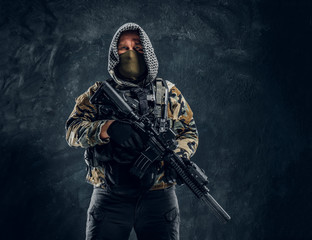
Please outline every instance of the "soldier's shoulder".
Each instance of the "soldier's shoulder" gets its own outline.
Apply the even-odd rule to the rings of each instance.
[[[101,85],[101,83],[102,82],[98,81],[96,82],[87,89],[86,91],[76,98],[76,102],[79,103],[81,103],[85,101],[89,101],[88,100],[96,91]]]
[[[168,87],[169,92],[173,87],[175,87],[175,84],[168,80],[165,80]]]
[[[181,94],[180,90],[174,85],[172,85],[170,89],[169,87],[169,96],[170,96],[174,98],[176,98],[180,96]]]
[[[103,82],[98,81],[96,82],[91,86],[89,88],[87,91],[88,97],[90,97],[98,90],[102,83]]]

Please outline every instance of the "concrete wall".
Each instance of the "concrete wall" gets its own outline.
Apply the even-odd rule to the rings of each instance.
[[[160,63],[159,76],[174,82],[182,92],[192,108],[200,135],[199,149],[193,159],[205,169],[211,183],[211,193],[230,214],[233,219],[228,225],[220,225],[211,213],[199,205],[186,188],[177,189],[181,211],[181,240],[190,240],[311,239],[311,188],[309,184],[311,171],[311,44],[312,40],[311,5],[308,1],[249,1],[245,0],[227,1],[223,0],[197,1],[176,0],[170,1],[85,1],[81,0],[71,1],[8,1],[0,2],[0,52],[1,106],[0,110],[1,152],[0,172],[1,186],[0,208],[1,212],[0,224],[1,234],[6,239],[83,239],[87,210],[92,187],[84,182],[85,166],[82,155],[84,150],[70,148],[65,141],[64,124],[74,105],[74,99],[96,81],[107,78],[107,53],[112,36],[119,26],[127,22],[136,22],[145,29],[153,44]]]

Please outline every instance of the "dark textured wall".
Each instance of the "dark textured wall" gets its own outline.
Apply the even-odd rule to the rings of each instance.
[[[221,0],[201,1],[99,1],[68,0],[40,1],[2,1],[0,7],[0,21],[1,137],[1,160],[0,165],[1,195],[0,199],[1,221],[1,239],[83,239],[86,214],[92,187],[84,182],[85,167],[82,155],[84,150],[70,148],[65,141],[64,124],[74,105],[74,99],[96,81],[107,78],[107,53],[111,38],[117,28],[124,23],[131,21],[140,24],[150,36],[160,63],[159,76],[174,82],[186,97],[194,112],[200,135],[200,145],[193,160],[203,167],[210,178],[212,193],[234,219],[228,225],[220,225],[208,211],[200,207],[185,188],[177,189],[181,210],[181,239],[213,240],[288,239],[312,239],[310,214],[312,209],[310,179],[312,167],[311,140],[311,64],[312,22],[310,1],[279,0],[273,1],[240,0],[232,1]]]

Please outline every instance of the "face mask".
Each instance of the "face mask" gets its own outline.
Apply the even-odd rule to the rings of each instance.
[[[120,61],[118,65],[117,66],[117,70],[119,74],[123,77],[128,79],[133,82],[140,80],[140,78],[146,71],[146,65],[144,59],[144,55],[133,50],[129,50],[124,53],[120,55],[119,54]]]

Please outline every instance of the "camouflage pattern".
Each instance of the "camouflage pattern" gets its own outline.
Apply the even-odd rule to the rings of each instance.
[[[101,127],[105,124],[108,119],[98,119],[98,115],[96,107],[90,103],[89,100],[101,83],[97,82],[84,93],[76,99],[75,107],[66,123],[66,139],[68,144],[73,147],[80,147],[85,148],[99,144],[105,144],[109,143],[109,139],[100,140],[100,133]],[[181,93],[171,82],[167,81],[167,84],[169,88],[168,111],[168,118],[170,122],[170,127],[177,135],[176,139],[178,143],[178,146],[175,151],[178,155],[184,158],[190,159],[196,151],[198,144],[198,134],[193,116],[193,113],[190,107]],[[104,169],[99,166],[91,168],[91,174],[87,174],[86,180],[93,185],[105,187],[105,182]],[[164,178],[163,162],[162,164],[162,168],[153,189],[160,189],[156,186],[163,186],[163,188],[167,186],[164,182]]]
[[[98,82],[92,86],[84,93],[77,98],[75,106],[69,118],[66,123],[66,139],[69,145],[75,147],[79,147],[86,148],[97,144],[101,144],[108,143],[110,140],[102,140],[100,137],[100,131],[102,126],[106,123],[106,119],[100,120],[96,120],[97,116],[97,110],[95,106],[90,103],[89,99],[93,95],[100,85],[100,83]]]
[[[86,177],[86,181],[91,184],[95,186],[96,187],[105,187],[104,183],[105,181],[105,179],[104,168],[100,167],[92,167],[90,174],[88,173]]]
[[[169,94],[168,109],[168,117],[170,120],[170,127],[177,135],[178,148],[174,151],[182,157],[189,159],[193,156],[197,148],[198,142],[198,134],[197,130],[193,116],[193,113],[190,107],[181,93],[174,85],[170,90]]]

